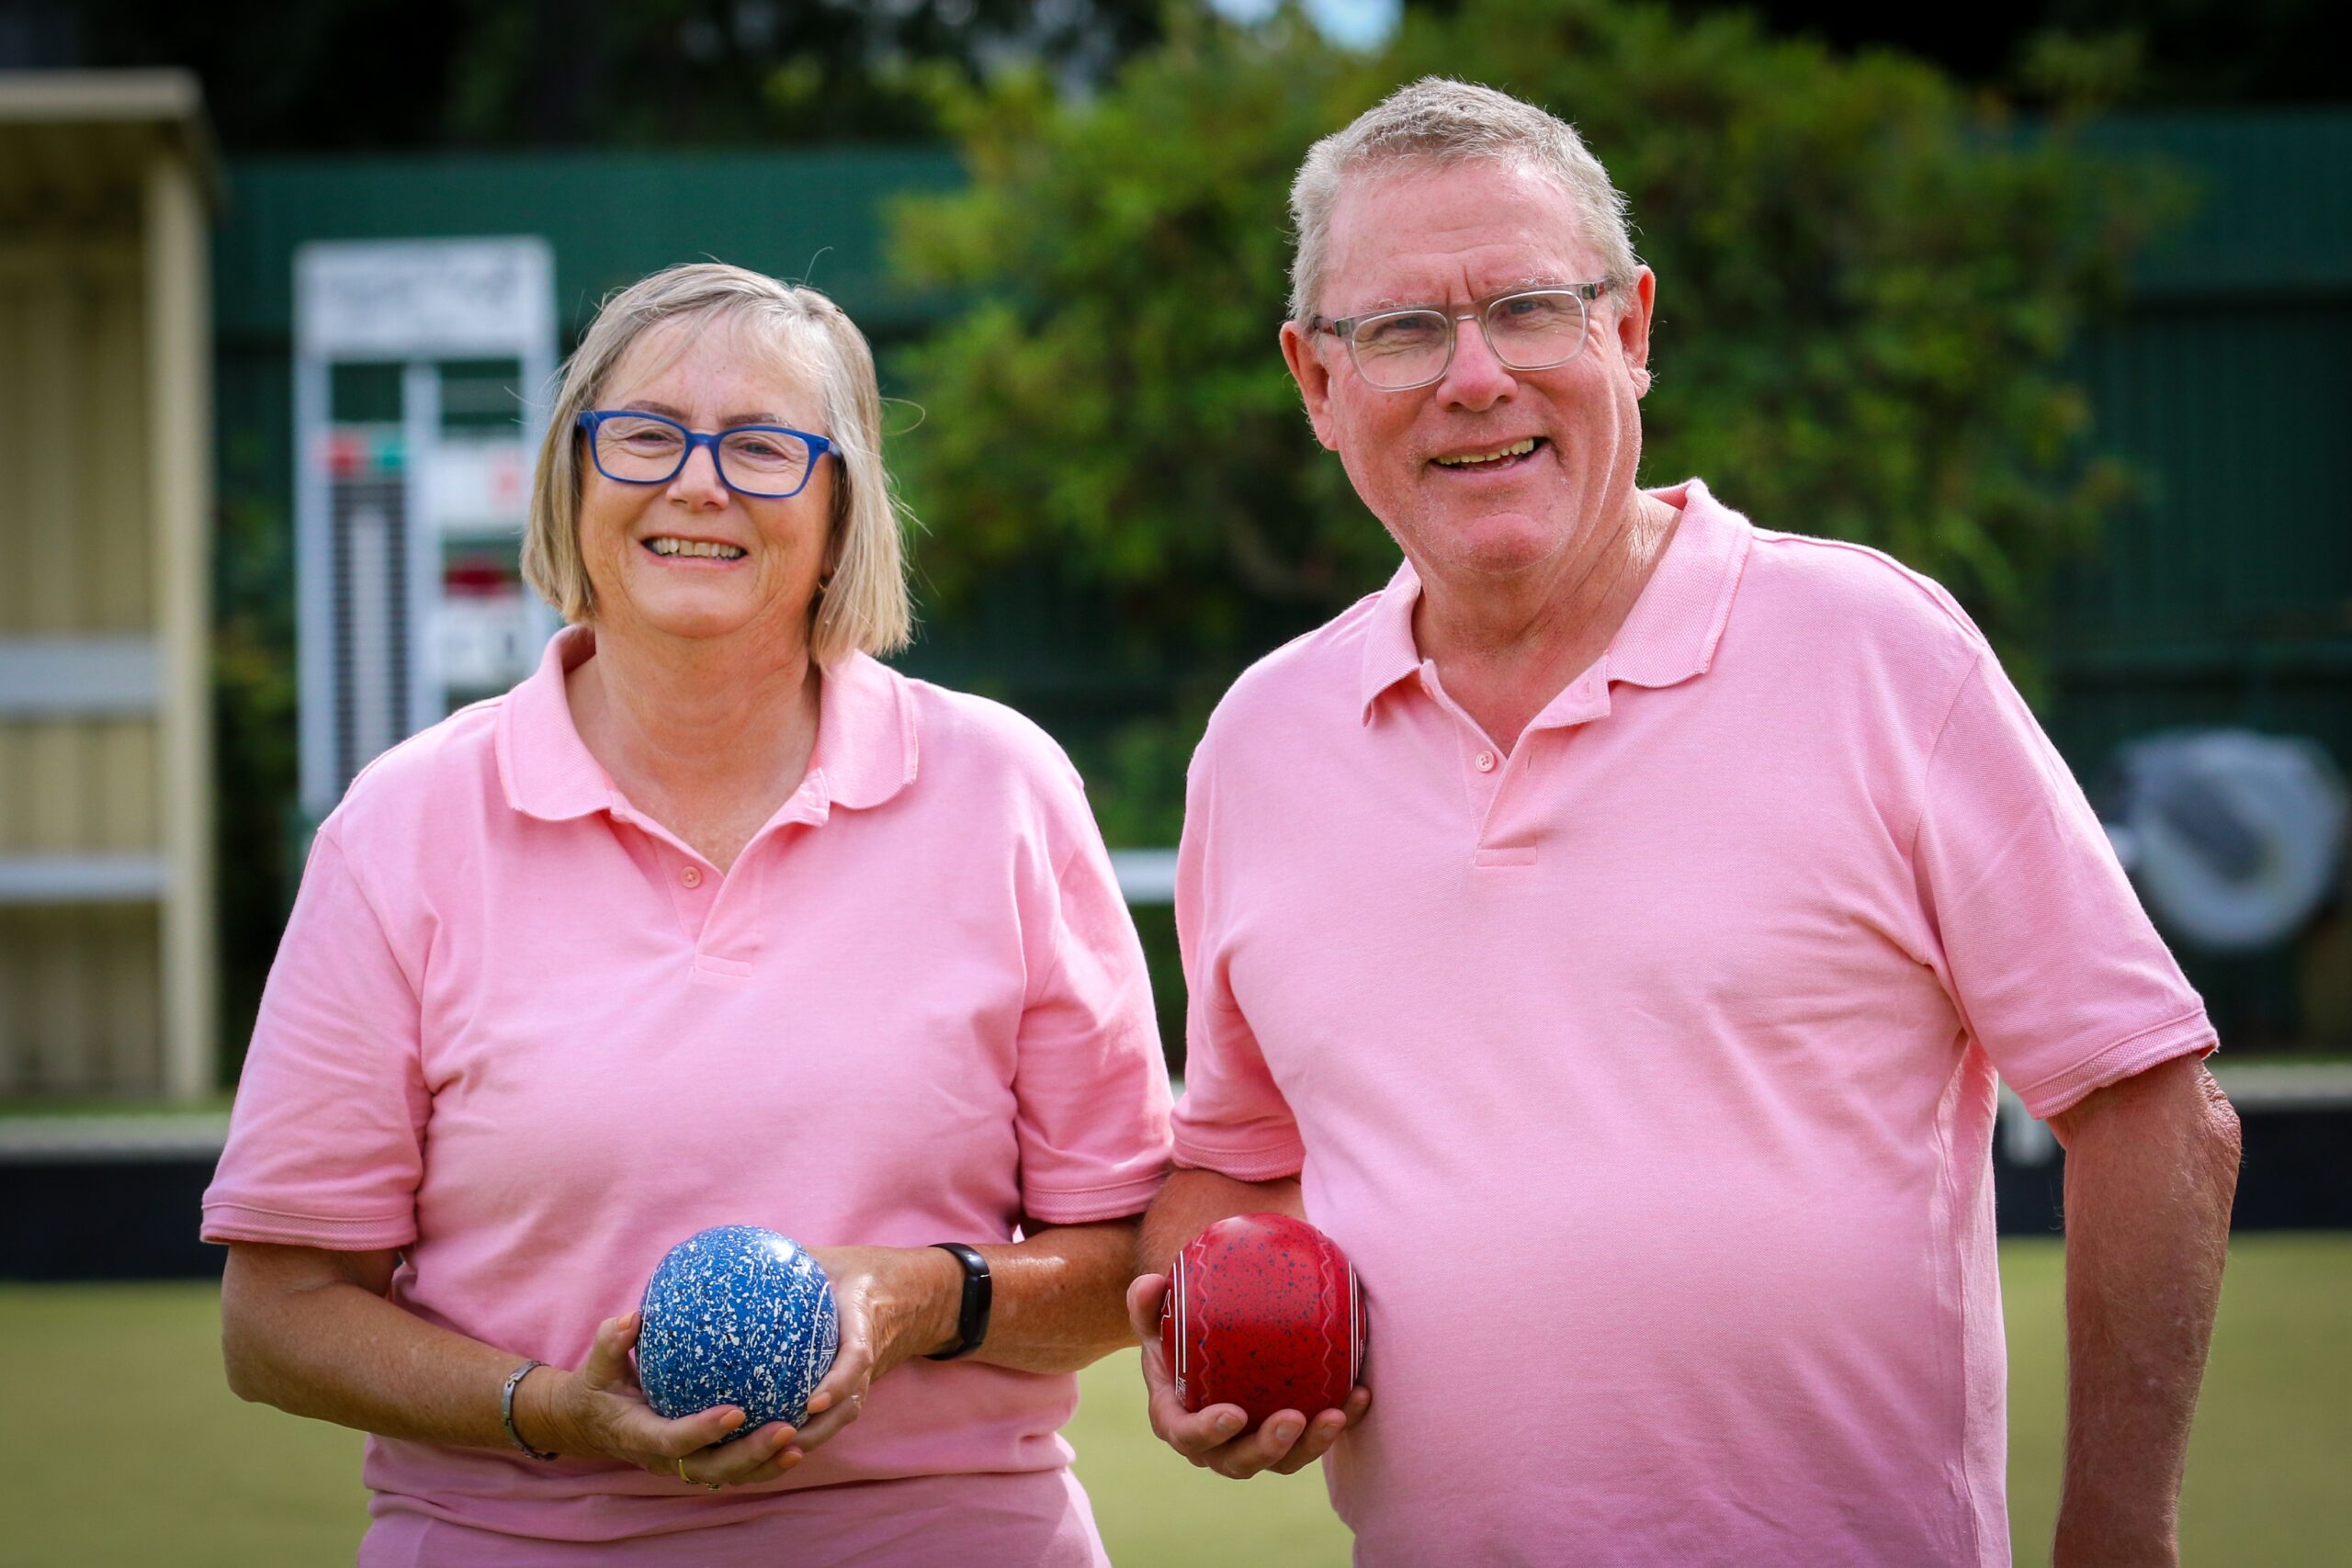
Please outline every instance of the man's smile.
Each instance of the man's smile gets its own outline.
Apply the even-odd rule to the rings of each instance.
[[[1503,445],[1436,457],[1430,460],[1438,466],[1451,469],[1472,471],[1492,471],[1514,468],[1531,459],[1539,449],[1548,444],[1545,438],[1530,436]]]

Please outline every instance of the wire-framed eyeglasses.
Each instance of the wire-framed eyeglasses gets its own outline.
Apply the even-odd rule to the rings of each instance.
[[[1460,317],[1437,308],[1411,308],[1371,312],[1334,321],[1317,316],[1307,324],[1310,332],[1329,333],[1345,343],[1358,372],[1375,389],[1402,391],[1430,385],[1444,378],[1454,354],[1458,321],[1476,320],[1491,352],[1505,368],[1523,372],[1555,368],[1574,359],[1586,347],[1589,304],[1609,289],[1606,279],[1582,284],[1518,290],[1491,298]]]
[[[695,447],[709,447],[719,479],[731,491],[757,499],[786,499],[806,487],[818,461],[833,448],[829,438],[783,426],[744,424],[712,433],[697,433],[665,416],[632,411],[586,411],[578,414],[577,424],[586,434],[593,460],[600,474],[617,482],[639,485],[667,484],[681,472]]]

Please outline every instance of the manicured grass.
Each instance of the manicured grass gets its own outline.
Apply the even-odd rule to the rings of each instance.
[[[2247,1568],[2301,1568],[2352,1562],[2352,1236],[2342,1233],[2259,1234],[2233,1238],[2219,1321],[2194,1428],[2181,1515],[2183,1562]],[[2018,1565],[2045,1562],[2055,1513],[2064,1428],[2062,1254],[2055,1240],[2005,1245],[2002,1268],[2008,1325],[2012,1539]]]
[[[348,1562],[365,1521],[356,1435],[236,1402],[219,1374],[216,1292],[207,1285],[0,1286],[0,1335],[12,1369],[0,1399],[0,1563],[130,1562],[187,1565]],[[2326,1562],[2352,1539],[2352,1500],[2340,1483],[2352,1442],[2352,1235],[2250,1236],[2237,1242],[2199,1423],[2183,1511],[2185,1560],[2256,1568]],[[1109,1547],[1122,1568],[1185,1568],[1225,1561],[1278,1561],[1300,1568],[1347,1562],[1347,1535],[1329,1513],[1319,1474],[1232,1484],[1186,1466],[1157,1446],[1143,1425],[1133,1351],[1085,1373],[1085,1403],[1069,1431]],[[2003,1249],[2011,1352],[2011,1498],[2018,1562],[2045,1562],[2064,1425],[2060,1254],[2055,1242],[2022,1241]]]

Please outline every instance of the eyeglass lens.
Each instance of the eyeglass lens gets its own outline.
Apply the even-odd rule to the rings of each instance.
[[[595,433],[597,464],[610,478],[631,482],[663,482],[674,476],[683,466],[687,447],[686,434],[680,426],[660,418],[623,416],[602,421]],[[812,461],[808,445],[797,437],[775,430],[752,428],[725,431],[718,445],[719,476],[731,487],[754,494],[785,494],[798,489]]]
[[[1513,295],[1494,300],[1478,317],[1489,348],[1506,367],[1521,371],[1549,368],[1572,359],[1584,344],[1586,320],[1584,300],[1569,290],[1543,290]],[[1418,309],[1362,319],[1348,342],[1359,371],[1376,388],[1403,389],[1437,380],[1450,362],[1457,323],[1445,311]]]

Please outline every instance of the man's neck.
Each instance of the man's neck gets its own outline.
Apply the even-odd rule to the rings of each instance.
[[[1609,649],[1666,551],[1681,512],[1670,503],[1635,491],[1614,526],[1543,573],[1528,572],[1509,579],[1451,580],[1416,565],[1423,585],[1412,629],[1420,654],[1435,662],[1447,693],[1501,750],[1511,750],[1528,724],[1564,689]]]

